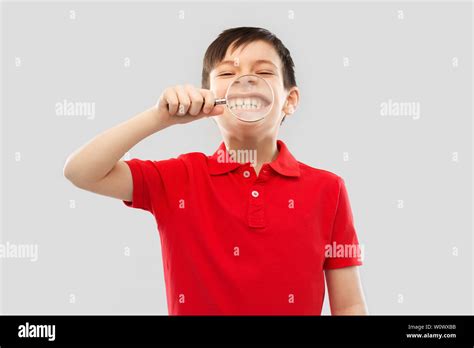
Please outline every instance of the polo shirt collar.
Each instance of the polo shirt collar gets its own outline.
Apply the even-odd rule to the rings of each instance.
[[[277,140],[277,148],[279,151],[277,158],[268,164],[271,168],[281,175],[293,177],[299,177],[300,175],[299,163],[290,152],[284,142],[280,140]],[[224,141],[222,142],[214,154],[208,157],[208,162],[209,174],[214,175],[225,174],[245,164],[236,162],[229,162],[231,161],[223,162],[218,159],[221,158],[228,158],[227,151]]]

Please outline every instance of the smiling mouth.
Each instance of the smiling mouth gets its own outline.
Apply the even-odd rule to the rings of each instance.
[[[232,95],[227,98],[228,102],[228,105],[231,110],[257,110],[268,107],[270,105],[270,101],[264,96],[260,94],[248,94],[244,95]]]

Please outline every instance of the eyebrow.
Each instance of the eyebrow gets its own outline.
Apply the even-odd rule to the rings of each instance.
[[[254,61],[253,64],[254,65],[265,63],[273,65],[274,67],[278,69],[278,68],[272,61],[263,59],[259,59]],[[224,60],[216,65],[216,68],[221,65],[228,64],[234,65],[234,60]]]

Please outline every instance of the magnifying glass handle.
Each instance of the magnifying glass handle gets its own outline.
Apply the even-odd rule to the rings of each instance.
[[[221,105],[226,104],[226,99],[224,98],[220,99],[215,99],[215,104],[214,102],[215,107],[217,105]]]

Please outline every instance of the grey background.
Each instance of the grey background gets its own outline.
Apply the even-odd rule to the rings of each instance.
[[[224,28],[246,25],[264,27],[274,32],[291,49],[302,99],[297,113],[283,124],[280,135],[297,159],[310,165],[335,172],[346,180],[359,238],[365,249],[364,265],[360,270],[370,314],[473,314],[472,215],[472,4],[468,2],[269,2],[190,2],[7,2],[2,4],[1,229],[1,243],[36,244],[39,249],[38,261],[1,257],[1,314],[167,314],[159,236],[151,213],[125,207],[121,201],[76,189],[62,175],[63,164],[70,153],[102,131],[122,122],[155,103],[164,87],[187,82],[199,85],[203,51]],[[166,159],[192,150],[212,154],[222,140],[212,120],[202,120],[190,124],[169,128],[142,141],[129,152],[130,158]],[[388,100],[420,102],[421,119],[380,115],[380,103]],[[56,115],[55,104],[64,100],[96,103],[95,117]],[[343,67],[343,57],[349,57],[350,67]],[[452,152],[458,152],[459,161],[452,161]],[[330,313],[326,297],[323,314]],[[124,58],[130,57],[130,67],[124,67]],[[457,57],[460,65],[453,67],[452,58]],[[404,19],[398,19],[398,10],[403,10]],[[21,58],[21,66],[15,66],[15,58]],[[15,153],[21,153],[21,161],[15,160]],[[75,10],[76,18],[70,19],[70,11]],[[396,206],[403,199],[404,208]]]

